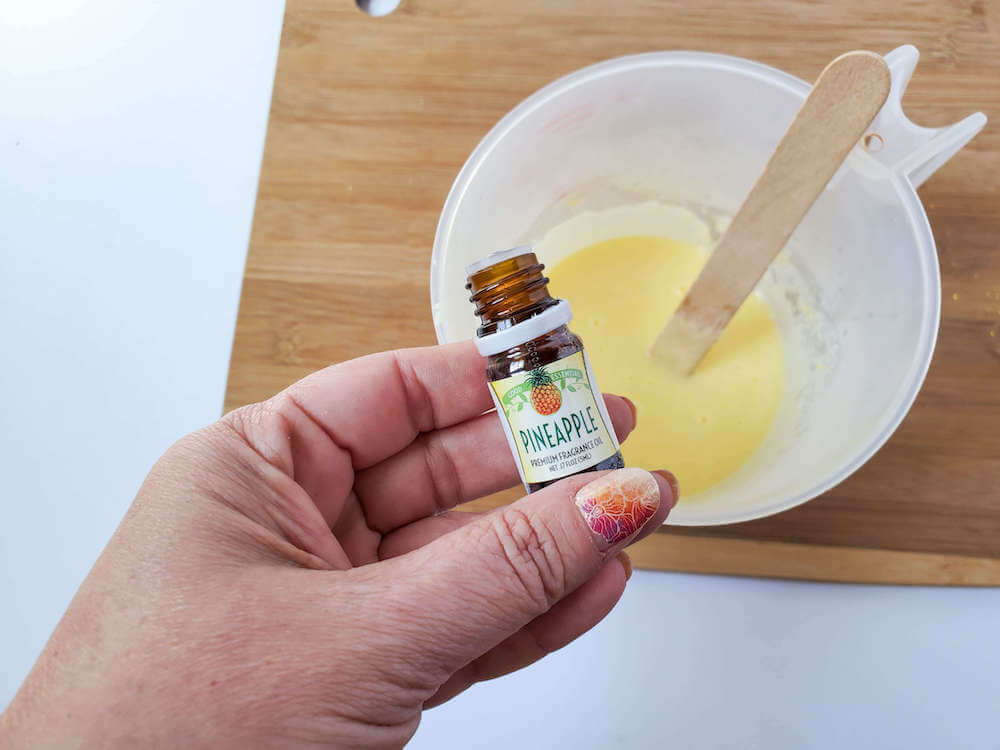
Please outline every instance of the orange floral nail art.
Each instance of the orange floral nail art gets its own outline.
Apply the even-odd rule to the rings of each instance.
[[[656,511],[659,504],[659,489],[655,479],[649,472],[636,468],[625,468],[610,473],[586,485],[578,491],[575,501],[590,528],[600,539],[604,548],[608,548],[634,535]]]

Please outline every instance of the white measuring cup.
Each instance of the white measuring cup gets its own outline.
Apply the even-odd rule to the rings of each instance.
[[[918,58],[916,47],[903,46],[885,56],[893,77],[890,96],[866,135],[814,205],[757,290],[769,301],[781,331],[786,357],[786,391],[768,439],[741,469],[713,488],[683,502],[673,510],[668,523],[684,525],[723,524],[767,516],[805,502],[839,483],[869,459],[897,428],[918,393],[933,352],[940,316],[940,277],[934,240],[916,188],[982,128],[987,118],[979,112],[948,128],[917,127],[904,116],[900,101]],[[572,73],[533,94],[502,119],[471,154],[452,187],[439,222],[432,255],[430,289],[435,329],[441,343],[472,337],[477,323],[465,290],[464,266],[494,250],[538,242],[552,227],[618,207],[615,225],[595,223],[585,245],[617,234],[656,234],[656,226],[627,226],[628,207],[650,202],[685,207],[705,219],[717,235],[719,219],[736,211],[810,89],[809,84],[782,71],[742,58],[695,52],[660,52],[616,58]],[[540,259],[551,265],[562,249]]]

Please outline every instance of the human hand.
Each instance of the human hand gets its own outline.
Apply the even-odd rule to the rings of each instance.
[[[598,622],[620,598],[629,572],[617,556],[624,546],[659,526],[677,499],[673,476],[632,469],[570,477],[496,511],[480,515],[450,511],[455,505],[518,483],[517,471],[491,403],[482,360],[469,343],[377,354],[327,368],[308,377],[267,401],[240,409],[175,444],[153,468],[120,526],[78,592],[34,668],[2,719],[7,741],[18,747],[160,746],[265,747],[291,746],[400,747],[414,734],[423,709],[445,701],[475,682],[517,670],[573,640]],[[604,397],[620,440],[634,427],[634,414],[624,398]]]

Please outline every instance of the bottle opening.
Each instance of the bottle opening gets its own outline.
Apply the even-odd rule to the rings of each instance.
[[[483,321],[476,334],[481,337],[518,323],[540,313],[558,302],[549,293],[547,286],[549,279],[543,275],[544,265],[539,262],[534,252],[527,245],[492,254],[470,265],[466,288],[471,291],[470,301],[476,306],[476,315]]]

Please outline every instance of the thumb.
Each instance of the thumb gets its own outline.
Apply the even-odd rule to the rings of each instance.
[[[435,665],[445,671],[456,670],[512,635],[595,575],[605,562],[641,535],[642,529],[655,530],[677,498],[668,478],[635,467],[599,474],[578,475],[559,482],[481,518],[393,561],[401,565],[391,595],[400,611],[413,613],[404,629],[415,638],[413,649],[436,651]],[[407,632],[396,634],[408,641]]]

